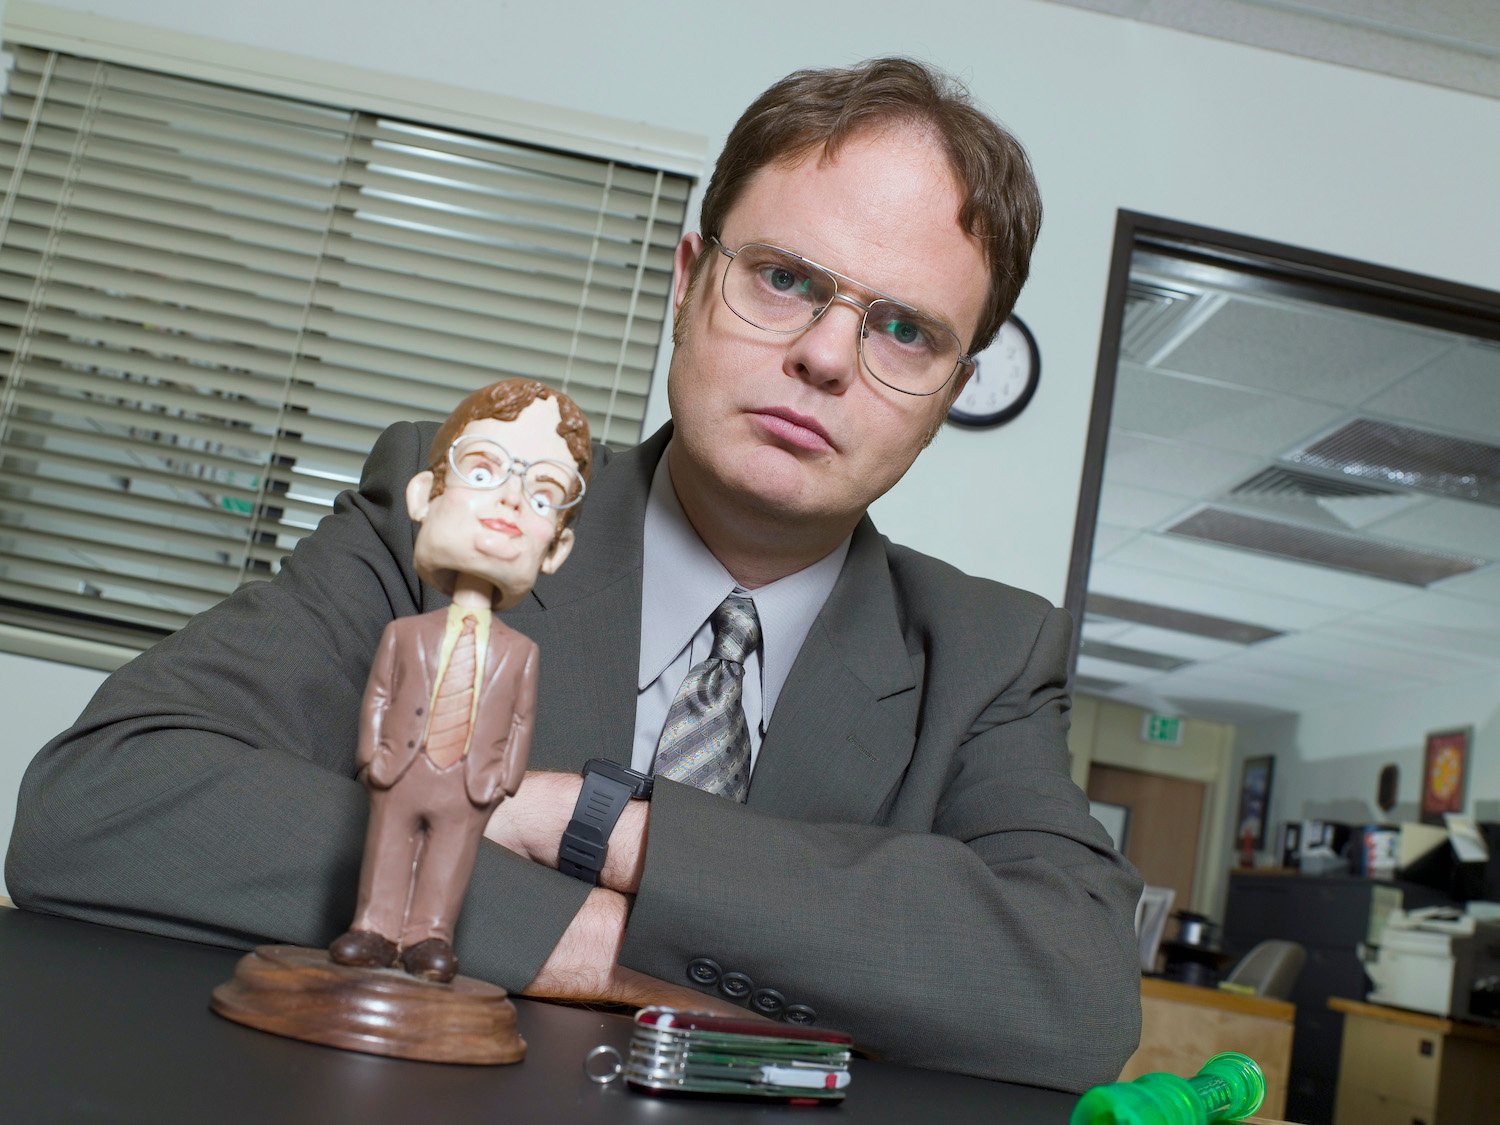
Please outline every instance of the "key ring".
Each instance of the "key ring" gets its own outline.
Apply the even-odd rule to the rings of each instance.
[[[618,1078],[623,1070],[622,1057],[619,1051],[611,1045],[601,1044],[595,1047],[586,1055],[583,1066],[585,1074],[592,1082],[602,1085],[610,1084]],[[599,1070],[595,1065],[595,1059],[613,1057],[613,1070]]]

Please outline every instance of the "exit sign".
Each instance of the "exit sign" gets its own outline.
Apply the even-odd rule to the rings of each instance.
[[[1144,742],[1178,746],[1182,745],[1182,728],[1183,720],[1179,717],[1156,714],[1147,714],[1143,720],[1141,737]]]

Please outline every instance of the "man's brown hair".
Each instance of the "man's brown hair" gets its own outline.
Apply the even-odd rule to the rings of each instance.
[[[982,246],[991,272],[990,293],[968,351],[973,355],[989,344],[1012,310],[1029,272],[1029,261],[1041,222],[1041,202],[1028,157],[1017,139],[974,105],[966,89],[951,77],[906,57],[873,58],[854,67],[796,71],[773,85],[751,104],[730,132],[703,199],[699,230],[705,238],[720,237],[727,216],[754,175],[768,165],[793,163],[821,147],[823,160],[833,159],[844,143],[869,130],[902,125],[929,130],[942,146],[965,198],[957,221]],[[712,256],[701,253],[694,278]]]
[[[585,484],[590,479],[592,460],[589,427],[585,415],[569,396],[538,381],[515,378],[497,382],[476,390],[464,398],[441,425],[430,449],[428,467],[435,477],[430,496],[440,495],[444,488],[449,446],[459,437],[470,423],[486,418],[513,421],[536,400],[549,398],[556,399],[561,419],[556,432],[563,438]],[[575,517],[581,506],[577,505],[563,511],[559,531]]]

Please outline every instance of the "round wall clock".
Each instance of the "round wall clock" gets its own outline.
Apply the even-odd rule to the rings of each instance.
[[[1004,324],[992,344],[976,358],[976,369],[949,409],[948,420],[963,426],[979,428],[999,426],[1015,418],[1026,408],[1036,391],[1040,375],[1040,358],[1036,340],[1029,329],[1019,317],[1012,315]]]

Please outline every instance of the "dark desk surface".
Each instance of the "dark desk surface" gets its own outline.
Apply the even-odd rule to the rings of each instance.
[[[518,1023],[529,1048],[525,1062],[512,1067],[467,1067],[396,1060],[309,1045],[246,1028],[213,1015],[207,1006],[212,989],[229,977],[240,953],[0,907],[0,1122],[317,1122],[505,1121],[570,1125],[590,1122],[729,1123],[783,1116],[815,1125],[861,1122],[1005,1122],[1009,1125],[1064,1125],[1076,1099],[1066,1094],[855,1059],[848,1098],[837,1108],[652,1098],[628,1091],[621,1082],[599,1087],[582,1074],[583,1056],[600,1042],[626,1049],[631,1025],[626,1017],[517,999]]]

